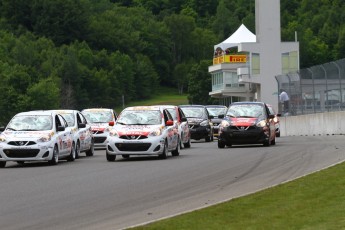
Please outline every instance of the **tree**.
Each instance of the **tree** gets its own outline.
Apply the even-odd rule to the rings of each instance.
[[[28,89],[27,94],[29,98],[30,108],[30,110],[53,109],[61,108],[60,107],[60,94],[58,84],[54,81],[52,77],[49,78],[40,80],[39,82],[34,84]]]

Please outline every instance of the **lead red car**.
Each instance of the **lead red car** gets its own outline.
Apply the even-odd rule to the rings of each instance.
[[[276,141],[276,137],[274,121],[273,122],[274,114],[270,113],[269,109],[265,103],[261,102],[237,102],[231,104],[228,109],[227,112],[220,125],[219,133],[218,146],[220,148],[224,148],[225,146],[229,146],[241,144],[263,144],[264,146],[275,145]]]

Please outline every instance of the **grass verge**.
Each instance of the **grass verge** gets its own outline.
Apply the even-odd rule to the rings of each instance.
[[[309,175],[287,183],[283,184],[249,195],[231,200],[227,202],[167,219],[156,222],[143,226],[136,227],[130,229],[139,230],[143,229],[148,230],[177,230],[201,230],[205,229],[210,230],[253,229],[257,230],[278,229],[328,229],[333,230],[345,229],[345,162],[329,168]]]

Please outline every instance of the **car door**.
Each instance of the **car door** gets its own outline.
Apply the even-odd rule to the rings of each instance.
[[[167,137],[168,143],[167,143],[169,151],[175,149],[176,149],[177,143],[178,145],[177,139],[178,141],[178,133],[176,132],[177,128],[177,124],[175,121],[172,126],[165,126],[165,127],[167,130]],[[171,115],[167,109],[165,109],[163,110],[164,120],[165,125],[168,120],[172,120],[173,122],[173,119]]]
[[[80,144],[80,150],[82,151],[86,149],[89,149],[91,144],[91,134],[89,128],[90,128],[86,121],[85,117],[79,112],[76,112],[76,116],[77,130],[79,138]]]
[[[61,115],[57,114],[56,116],[55,114],[55,123],[56,127],[58,144],[59,148],[60,155],[66,155],[70,154],[70,151],[72,147],[72,134],[70,130],[65,128],[69,127],[66,121]],[[63,129],[64,130],[59,131],[59,127]]]

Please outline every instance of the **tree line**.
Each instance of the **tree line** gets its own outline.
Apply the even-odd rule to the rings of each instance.
[[[230,36],[243,22],[255,34],[255,0],[70,0],[0,0],[0,123],[6,122],[16,113],[20,111],[39,109],[66,108],[81,109],[91,107],[106,107],[113,108],[122,104],[122,96],[127,102],[150,98],[159,86],[175,87],[178,93],[187,93],[190,103],[210,104],[217,102],[207,95],[211,90],[211,79],[208,73],[208,66],[212,65],[213,46]],[[345,4],[340,0],[281,0],[282,41],[293,41],[297,32],[300,45],[301,68],[343,58],[345,49],[345,28],[343,11]]]

